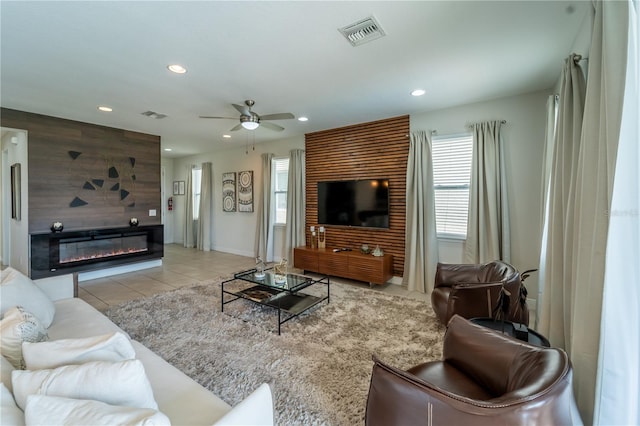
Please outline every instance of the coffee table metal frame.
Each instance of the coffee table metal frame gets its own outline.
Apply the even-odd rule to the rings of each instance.
[[[287,273],[285,282],[276,282],[273,272],[266,270],[263,278],[256,278],[256,268],[233,274],[234,277],[221,283],[221,311],[224,312],[224,305],[239,299],[244,299],[262,306],[266,306],[276,309],[278,314],[278,335],[281,335],[281,325],[305,312],[324,301],[330,302],[330,276],[323,276],[317,279],[302,275]],[[326,284],[326,296],[316,296],[303,293],[299,291],[316,284]],[[237,280],[248,282],[256,285],[237,291],[231,291],[225,290],[225,285]],[[251,296],[256,293],[271,294],[271,296],[260,299]],[[233,298],[225,300],[225,295],[232,296]]]

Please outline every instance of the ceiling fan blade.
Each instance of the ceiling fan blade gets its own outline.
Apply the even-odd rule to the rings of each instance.
[[[291,119],[295,118],[293,114],[289,113],[279,113],[275,114],[261,115],[260,118],[262,120],[276,120]]]
[[[250,116],[251,114],[250,110],[249,109],[246,105],[243,106],[235,104],[232,104],[233,107],[237,110],[243,115]]]
[[[212,116],[199,116],[199,118],[212,119],[237,119],[237,117],[230,117]]]
[[[238,124],[229,130],[232,131],[236,131],[242,128],[242,124],[240,124],[242,123]]]
[[[283,131],[284,129],[284,127],[274,124],[275,123],[263,122],[261,120],[260,125],[271,130],[278,131]]]

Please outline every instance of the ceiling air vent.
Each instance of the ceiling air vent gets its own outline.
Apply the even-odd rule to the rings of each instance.
[[[149,110],[149,111],[142,112],[141,114],[150,118],[161,119],[165,118],[168,116],[166,114],[162,114],[152,111]]]
[[[358,46],[384,36],[385,32],[375,18],[371,16],[350,25],[338,29],[353,46]]]

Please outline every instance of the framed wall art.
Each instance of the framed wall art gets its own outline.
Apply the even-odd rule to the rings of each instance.
[[[176,195],[185,195],[185,181],[174,181],[173,184],[173,194]]]
[[[253,212],[253,171],[239,171],[238,174],[238,211],[243,212]]]
[[[236,212],[236,172],[226,172],[222,174],[222,182],[223,204],[223,212]]]

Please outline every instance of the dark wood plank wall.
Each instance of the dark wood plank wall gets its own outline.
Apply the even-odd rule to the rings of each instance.
[[[394,255],[393,272],[396,276],[403,276],[405,241],[406,194],[406,171],[409,147],[410,122],[409,115],[324,131],[306,134],[306,210],[305,215],[307,240],[310,234],[308,226],[317,225],[317,181],[336,180],[382,178],[389,178],[390,214],[390,229],[369,229],[333,226],[326,226],[326,247],[349,247],[355,250],[365,243],[374,248],[377,244],[387,253]]]
[[[138,217],[140,224],[151,225],[161,224],[160,137],[156,136],[2,108],[0,118],[2,127],[26,130],[28,134],[28,199],[29,233],[48,231],[53,221],[62,221],[66,230],[92,229],[128,225],[130,217]],[[87,204],[76,207],[70,207],[76,197]],[[149,209],[156,209],[156,217],[149,217]],[[74,158],[71,152],[80,153]],[[116,173],[109,171],[112,166]]]

